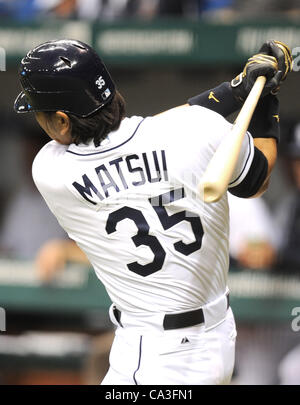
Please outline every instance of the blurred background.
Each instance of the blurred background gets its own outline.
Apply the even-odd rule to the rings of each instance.
[[[0,84],[0,119],[1,123],[0,178],[0,310],[0,384],[100,384],[108,366],[108,355],[114,331],[108,317],[109,298],[88,264],[81,258],[70,261],[66,253],[69,241],[41,198],[31,180],[31,164],[36,153],[48,140],[35,123],[32,116],[18,116],[13,111],[13,102],[20,89],[17,77],[17,69],[20,59],[34,46],[50,39],[69,38],[79,39],[92,45],[104,59],[120,91],[127,100],[127,115],[151,115],[186,102],[188,98],[237,75],[250,55],[257,52],[265,39],[278,39],[290,45],[295,59],[294,70],[280,91],[281,111],[281,138],[279,158],[269,189],[263,198],[244,200],[233,197],[229,198],[231,221],[229,286],[231,291],[231,305],[235,314],[238,332],[235,369],[232,384],[266,385],[275,384],[300,384],[300,145],[299,64],[297,57],[300,52],[300,0],[131,0],[0,0]]]

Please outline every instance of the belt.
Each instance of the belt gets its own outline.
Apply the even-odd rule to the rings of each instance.
[[[173,314],[165,314],[163,321],[163,330],[170,330],[177,329],[194,326],[199,324],[204,323],[205,319],[204,318],[204,313],[201,307],[200,309],[190,311]],[[122,315],[121,311],[114,306],[112,310],[115,318],[121,327],[123,327],[121,320],[121,315]],[[229,293],[226,297],[227,301],[227,310],[229,307]]]

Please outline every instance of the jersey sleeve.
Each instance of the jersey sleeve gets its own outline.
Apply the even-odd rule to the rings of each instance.
[[[228,186],[230,188],[238,186],[244,179],[249,171],[253,160],[254,154],[254,146],[253,139],[249,132],[247,132],[244,137],[237,163],[230,182]]]
[[[229,122],[222,116],[216,112],[204,107],[196,106],[187,107],[190,111],[187,112],[190,122],[193,128],[199,128],[195,133],[196,137],[200,136],[204,137],[204,142],[201,146],[205,152],[209,160],[210,160],[220,144],[226,137],[231,135],[232,124]],[[235,187],[242,183],[249,171],[254,157],[254,143],[251,135],[248,131],[243,138],[242,145],[235,168],[228,185],[229,188]]]
[[[226,137],[231,135],[232,124],[219,114],[206,108],[194,106],[189,108],[199,109],[201,115],[198,124],[200,127],[204,127],[206,133],[206,137],[209,147],[209,149],[215,152],[220,144]],[[254,155],[254,144],[253,139],[249,132],[247,132],[244,137],[236,166],[230,180],[228,187],[235,187],[241,183],[247,175],[252,163]]]
[[[63,217],[64,207],[70,203],[69,191],[67,189],[64,182],[64,175],[63,168],[61,165],[61,157],[65,152],[66,147],[54,141],[51,141],[42,148],[35,158],[32,167],[32,175],[35,185],[47,204],[52,213],[55,215],[60,225],[64,228]]]

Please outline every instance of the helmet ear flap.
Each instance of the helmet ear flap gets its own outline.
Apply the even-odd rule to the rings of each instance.
[[[18,113],[22,113],[29,112],[31,108],[30,104],[29,104],[25,94],[24,91],[20,93],[15,100],[14,105],[14,110]]]

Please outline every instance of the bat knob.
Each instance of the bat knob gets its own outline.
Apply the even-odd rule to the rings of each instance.
[[[223,194],[224,194],[225,190],[220,190],[216,185],[211,182],[205,181],[199,183],[198,189],[200,196],[201,199],[206,203],[211,203],[219,201]]]

